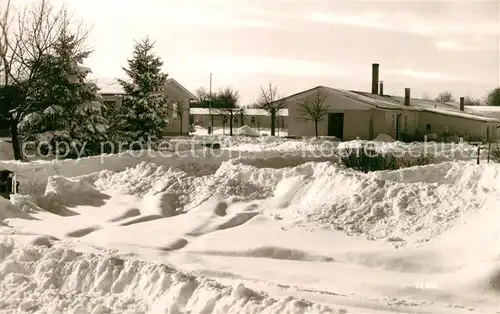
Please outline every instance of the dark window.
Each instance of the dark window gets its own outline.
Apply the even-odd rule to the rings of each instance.
[[[427,124],[426,127],[427,132],[431,132],[431,124]]]
[[[404,121],[404,127],[405,131],[408,131],[408,118],[405,114]]]
[[[256,118],[255,117],[251,117],[251,124],[255,124],[256,120]]]
[[[238,123],[238,117],[234,117],[234,123]]]

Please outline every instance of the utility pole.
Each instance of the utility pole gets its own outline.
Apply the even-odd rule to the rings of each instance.
[[[209,113],[211,124],[211,131],[213,135],[213,117],[211,112],[212,106],[212,73],[210,73],[210,78],[209,95],[210,95],[209,102]]]

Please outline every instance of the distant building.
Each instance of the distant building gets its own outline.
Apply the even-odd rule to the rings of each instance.
[[[240,127],[244,125],[257,129],[271,129],[271,117],[264,109],[242,108],[233,114],[233,127]],[[211,125],[211,115],[213,118],[213,127],[229,127],[229,114],[226,110],[203,108],[190,108],[190,118],[192,124],[200,125],[206,128]],[[276,118],[276,129],[288,129],[288,109],[280,109]]]

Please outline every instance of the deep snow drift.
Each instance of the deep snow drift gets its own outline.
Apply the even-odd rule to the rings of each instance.
[[[312,147],[315,152],[322,141],[306,142],[264,139],[265,143],[248,138],[224,147],[215,157],[201,150],[189,156],[148,156],[113,155],[70,161],[38,162],[27,164],[3,161],[2,166],[15,170],[21,179],[21,193],[8,201],[0,198],[0,229],[5,238],[0,245],[0,312],[93,313],[274,313],[459,313],[471,310],[492,313],[500,311],[500,257],[499,200],[500,166],[489,164],[476,165],[469,161],[446,161],[439,164],[365,174],[340,167],[329,158],[297,153],[297,147]],[[379,149],[393,149],[402,143],[378,143]],[[449,150],[468,150],[473,148],[461,146]],[[354,142],[341,145],[358,145]]]

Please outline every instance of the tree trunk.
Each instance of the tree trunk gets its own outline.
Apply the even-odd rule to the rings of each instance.
[[[271,112],[271,136],[275,136],[276,122],[276,112],[277,111],[273,110]]]
[[[229,123],[230,131],[230,136],[233,136],[233,112],[231,109],[230,114],[230,119]]]
[[[180,122],[180,135],[183,135],[183,118],[182,113],[180,116],[179,114]]]
[[[19,137],[18,128],[18,123],[15,119],[11,118],[10,121],[10,130],[12,142],[12,146],[15,160],[24,160],[24,158]]]
[[[315,125],[315,137],[318,138],[318,121],[314,121]]]

